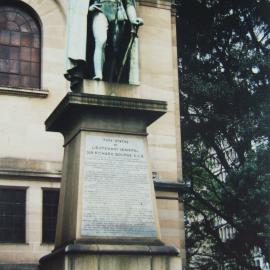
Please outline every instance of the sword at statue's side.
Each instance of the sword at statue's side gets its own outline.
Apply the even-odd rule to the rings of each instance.
[[[125,65],[129,54],[131,50],[133,44],[136,37],[138,37],[137,32],[138,34],[139,27],[144,23],[139,23],[141,24],[133,24],[131,28],[131,37],[129,43],[127,47],[127,49],[124,55],[123,61],[122,61],[120,69],[117,77],[117,81],[115,82],[119,83],[120,80],[122,75],[123,71]]]

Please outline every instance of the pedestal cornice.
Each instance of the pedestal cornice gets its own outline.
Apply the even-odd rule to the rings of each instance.
[[[72,129],[83,130],[81,129],[106,132],[106,130],[121,133],[125,133],[128,131],[135,134],[146,133],[146,128],[161,116],[167,112],[167,103],[164,101],[141,99],[113,96],[99,95],[80,93],[68,93],[45,122],[47,132],[48,131],[60,132],[65,135]],[[113,114],[115,121],[110,119]],[[74,123],[80,123],[75,127]],[[107,127],[110,122],[110,128]]]

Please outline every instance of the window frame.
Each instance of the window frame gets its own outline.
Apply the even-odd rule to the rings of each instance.
[[[43,71],[43,25],[40,17],[38,14],[32,7],[25,3],[21,1],[13,0],[3,0],[0,4],[0,9],[2,5],[3,6],[12,6],[21,10],[26,13],[32,18],[39,30],[39,40],[40,44],[39,53],[39,77],[38,75],[39,81],[39,87],[37,88],[23,87],[16,87],[0,85],[0,92],[1,94],[5,94],[25,96],[39,97],[44,98],[48,96],[49,91],[42,88],[43,84],[43,75],[42,77]]]

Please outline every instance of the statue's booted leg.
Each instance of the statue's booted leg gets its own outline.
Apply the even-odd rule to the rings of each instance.
[[[93,26],[92,24],[93,33],[95,41],[94,62],[94,67],[95,75],[93,79],[98,80],[102,80],[103,76],[103,66],[105,59],[105,47],[107,39],[108,23],[106,16],[102,13],[98,12],[94,15],[93,20]]]

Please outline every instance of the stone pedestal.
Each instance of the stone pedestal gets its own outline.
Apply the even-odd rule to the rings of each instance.
[[[136,99],[101,95],[68,93],[46,121],[46,131],[60,132],[64,135],[65,147],[62,179],[56,233],[55,250],[49,255],[40,260],[42,270],[48,269],[91,270],[140,270],[170,270],[180,269],[180,259],[177,249],[164,245],[161,241],[152,176],[148,154],[146,127],[166,112],[166,102],[160,101]]]

